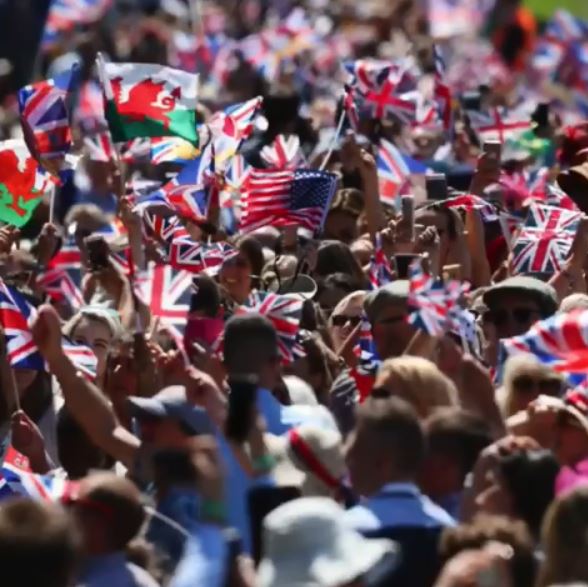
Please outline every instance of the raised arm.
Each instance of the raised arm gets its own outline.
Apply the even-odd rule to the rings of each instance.
[[[130,468],[134,465],[137,451],[141,442],[118,422],[111,404],[98,388],[81,375],[63,351],[61,344],[61,334],[59,318],[52,307],[45,305],[39,308],[38,314],[32,326],[33,337],[41,353],[47,362],[51,373],[55,375],[61,387],[67,408],[92,441],[97,446]]]

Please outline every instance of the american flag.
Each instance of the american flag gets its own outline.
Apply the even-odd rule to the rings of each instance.
[[[424,331],[433,336],[440,336],[447,332],[455,329],[460,330],[460,326],[455,322],[459,321],[462,310],[458,303],[463,294],[467,291],[468,286],[457,281],[444,282],[424,273],[421,263],[416,261],[411,264],[409,271],[409,293],[408,302],[413,311],[409,318],[409,322],[419,329]]]
[[[391,143],[385,139],[381,139],[376,159],[379,187],[380,200],[391,207],[395,207],[397,196],[399,196],[403,187],[409,182],[411,171],[403,154]]]
[[[161,325],[169,329],[175,340],[181,339],[186,324],[192,290],[192,274],[187,271],[175,269],[169,265],[156,264],[150,261],[146,274],[135,280],[135,293],[144,304],[149,307],[152,316],[159,317]]]
[[[194,241],[188,238],[174,239],[171,245],[169,255],[169,262],[172,267],[194,273],[199,273],[205,270],[217,270],[222,265],[224,261],[238,254],[238,249],[225,242],[220,242],[208,244]]]
[[[260,155],[263,160],[270,169],[293,169],[302,166],[306,163],[305,158],[300,145],[300,141],[297,135],[278,135],[271,145],[267,145],[262,148]]]
[[[258,313],[268,318],[276,329],[278,337],[278,349],[283,362],[290,363],[302,352],[297,342],[297,336],[302,313],[303,301],[299,298],[264,292],[253,292],[246,305],[238,307],[235,314],[252,313]]]
[[[570,250],[581,215],[581,212],[574,212],[550,206],[534,204],[530,207],[526,221],[513,245],[513,251],[512,268],[514,273],[554,273],[560,269],[563,261]]]
[[[263,98],[259,96],[248,101],[234,105],[213,115],[210,121],[209,126],[213,135],[215,163],[217,170],[223,170],[233,156],[238,153],[242,143],[250,136],[254,129],[254,123],[255,117],[263,102]]]
[[[74,311],[78,310],[84,303],[81,288],[82,274],[81,253],[74,239],[67,239],[59,251],[49,262],[46,270],[40,273],[38,277],[38,284],[43,287],[48,296],[57,303],[67,302]]]
[[[535,323],[525,334],[501,341],[500,365],[504,363],[509,356],[525,353],[534,355],[541,362],[550,366],[555,370],[566,374],[571,385],[577,385],[586,380],[586,373],[588,369],[588,310],[578,310],[570,313],[559,313],[547,319]]]
[[[105,130],[92,135],[84,136],[83,142],[86,152],[91,160],[96,161],[109,163],[115,159],[116,155],[115,149],[109,131]]]
[[[376,289],[385,285],[393,280],[393,272],[388,258],[382,246],[382,240],[381,233],[376,233],[374,253],[370,259],[369,270],[369,274],[368,275],[370,283],[373,289]]]
[[[77,491],[78,483],[48,475],[40,475],[33,473],[30,467],[29,459],[17,451],[13,447],[9,446],[0,469],[0,500],[16,496],[26,497],[34,500],[50,502],[65,501]]]
[[[332,198],[335,192],[337,184],[336,176],[330,173],[311,169],[302,169],[282,171],[276,171],[253,169],[243,198],[240,228],[245,233],[267,225],[284,226],[295,224],[315,233],[321,229]]]
[[[75,64],[70,70],[54,78],[26,86],[18,91],[19,110],[25,138],[33,154],[39,159],[52,159],[64,156],[69,151],[72,139],[68,112],[69,106],[68,101],[77,82],[78,68]]]

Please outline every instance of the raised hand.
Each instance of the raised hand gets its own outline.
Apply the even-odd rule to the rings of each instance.
[[[39,309],[36,317],[31,326],[31,330],[34,342],[43,356],[48,362],[57,361],[64,357],[62,346],[62,337],[60,319],[55,309],[48,305],[42,305]]]

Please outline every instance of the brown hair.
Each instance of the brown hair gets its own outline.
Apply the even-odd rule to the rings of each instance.
[[[45,587],[65,587],[70,584],[80,547],[80,540],[72,521],[62,508],[57,505],[18,498],[10,501],[5,501],[0,509],[0,565],[3,585],[17,585],[26,586],[41,585]]]
[[[584,556],[588,548],[588,486],[577,488],[564,496],[559,498],[551,505],[546,514],[543,523],[542,536],[545,555],[545,560],[538,584],[541,587],[559,583],[566,584],[572,582],[588,582],[588,557]]]

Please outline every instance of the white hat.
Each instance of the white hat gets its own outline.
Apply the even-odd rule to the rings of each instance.
[[[265,553],[258,570],[258,587],[336,587],[349,582],[366,573],[388,553],[395,552],[395,544],[387,539],[366,539],[353,529],[345,522],[342,508],[328,498],[309,497],[295,500],[282,505],[269,514],[264,520],[263,539]]]

